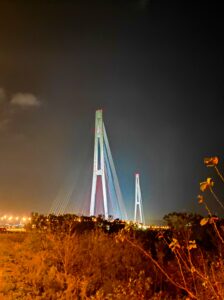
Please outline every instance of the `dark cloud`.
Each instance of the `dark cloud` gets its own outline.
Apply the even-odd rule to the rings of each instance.
[[[17,117],[20,113],[20,109],[23,108],[28,107],[26,108],[34,107],[38,107],[42,104],[41,103],[34,94],[28,93],[15,93],[11,98],[7,97],[7,93],[5,89],[2,86],[0,89],[0,128],[1,132],[7,132],[10,126],[13,122],[17,123]]]

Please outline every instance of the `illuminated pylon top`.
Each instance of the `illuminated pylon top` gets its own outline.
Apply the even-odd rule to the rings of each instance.
[[[139,175],[137,172],[135,175],[135,203],[134,218],[134,222],[139,222],[145,224],[143,209],[142,200],[140,184]],[[139,217],[136,216],[138,215]]]
[[[105,128],[103,121],[103,117],[102,110],[97,110],[95,117],[95,130],[94,153],[93,173],[92,184],[91,196],[90,209],[90,215],[94,215],[97,214],[96,209],[96,202],[97,180],[101,179],[102,188],[103,206],[105,218],[107,219],[109,215],[113,215],[113,217],[127,220],[127,215],[122,196],[116,172],[107,136]]]

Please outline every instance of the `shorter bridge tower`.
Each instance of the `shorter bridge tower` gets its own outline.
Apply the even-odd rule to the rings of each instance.
[[[134,218],[134,222],[139,222],[143,224],[145,224],[143,209],[142,200],[140,184],[139,174],[137,172],[135,175],[135,201]]]

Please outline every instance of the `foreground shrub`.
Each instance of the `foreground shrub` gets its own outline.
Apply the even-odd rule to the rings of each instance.
[[[14,257],[13,273],[7,277],[4,293],[12,299],[104,299],[118,299],[122,295],[129,294],[129,299],[146,299],[152,295],[150,271],[152,267],[144,256],[135,249],[130,250],[129,244],[121,243],[117,243],[114,236],[106,234],[100,231],[93,231],[80,235],[67,235],[30,233],[22,243],[15,243],[13,251]]]

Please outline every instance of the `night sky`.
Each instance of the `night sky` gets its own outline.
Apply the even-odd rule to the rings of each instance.
[[[223,122],[224,105],[223,64],[224,45],[223,34],[223,12],[214,1],[205,1],[200,4],[196,1],[149,1],[145,0],[115,1],[63,1],[56,0],[34,1],[2,1],[0,3],[0,213],[27,213],[34,211],[47,213],[57,195],[73,189],[68,211],[87,214],[89,206],[92,174],[95,110],[102,108],[112,153],[129,217],[133,218],[134,196],[134,172],[139,171],[146,220],[162,218],[164,214],[174,211],[204,212],[197,202],[199,183],[209,175],[219,182],[212,169],[207,170],[203,163],[203,157],[213,155],[220,156],[222,170],[223,162],[224,129]],[[214,212],[219,212],[217,206],[208,200]]]

